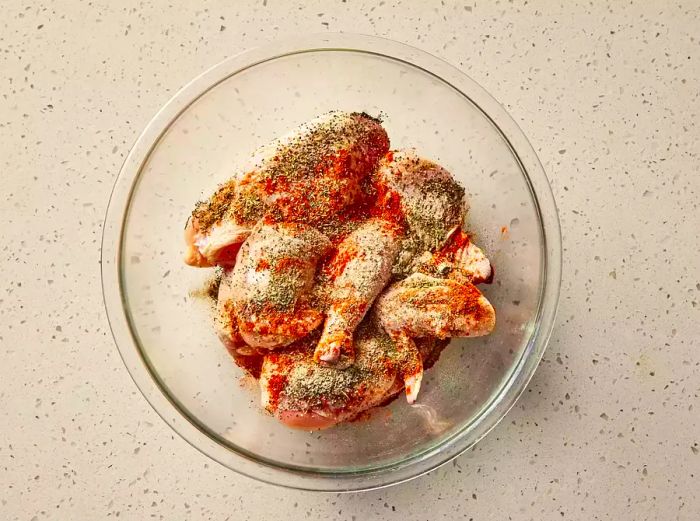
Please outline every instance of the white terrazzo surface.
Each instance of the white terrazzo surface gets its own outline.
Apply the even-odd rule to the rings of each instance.
[[[192,519],[431,520],[443,519],[582,520],[696,520],[700,518],[700,126],[700,2],[419,1],[395,2],[323,1],[294,4],[278,0],[247,2],[84,1],[28,2],[5,0],[0,21],[0,274],[0,520]],[[172,432],[141,397],[121,362],[108,329],[100,292],[99,241],[110,189],[129,146],[159,107],[185,82],[213,64],[250,46],[295,33],[344,30],[381,35],[418,46],[460,67],[505,105],[534,145],[551,180],[560,211],[564,241],[564,273],[559,318],[548,351],[527,392],[503,422],[472,451],[425,477],[386,490],[344,495],[297,492],[264,485],[238,475],[207,459]]]

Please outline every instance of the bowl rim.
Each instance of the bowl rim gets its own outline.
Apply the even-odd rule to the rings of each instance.
[[[137,387],[159,416],[192,446],[229,469],[264,482],[299,489],[330,492],[368,490],[400,483],[424,474],[448,462],[472,447],[498,424],[525,390],[545,350],[555,321],[561,282],[561,234],[556,205],[547,177],[534,150],[521,130],[505,109],[484,89],[454,66],[424,51],[408,45],[380,37],[345,33],[321,33],[293,37],[265,44],[228,58],[199,75],[183,87],[157,112],[137,139],[126,157],[112,189],[104,222],[101,249],[101,272],[103,300],[112,335],[125,366]],[[339,471],[278,464],[216,440],[167,393],[143,356],[125,304],[120,263],[124,228],[132,196],[144,165],[171,124],[198,99],[222,82],[245,69],[286,56],[323,51],[346,51],[378,55],[422,70],[456,90],[479,110],[496,129],[519,164],[527,184],[539,219],[543,262],[537,312],[527,344],[500,388],[474,418],[439,443],[392,464]]]

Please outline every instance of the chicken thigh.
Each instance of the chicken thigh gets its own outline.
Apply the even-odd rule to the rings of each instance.
[[[450,172],[433,162],[419,157],[413,151],[391,151],[380,162],[377,172],[379,181],[398,194],[407,229],[402,241],[400,251],[393,269],[394,273],[402,276],[411,272],[411,264],[415,257],[427,251],[435,251],[443,246],[454,228],[462,224],[467,212],[464,189],[455,180]]]
[[[262,216],[260,212],[252,216],[246,211],[252,202],[254,206],[271,212],[277,220],[305,222],[316,225],[333,217],[341,210],[355,201],[360,192],[359,182],[374,170],[380,158],[387,152],[389,144],[388,136],[378,120],[363,113],[351,113],[334,111],[320,116],[260,150],[252,159],[248,172],[242,179],[234,210],[243,220]]]
[[[236,249],[263,215],[276,222],[300,222],[315,225],[325,222],[353,202],[360,193],[359,182],[374,170],[379,160],[388,151],[389,141],[385,131],[378,120],[363,113],[331,112],[299,127],[283,137],[263,147],[254,155],[244,173],[222,186],[208,202],[198,204],[187,226],[186,239],[188,247],[186,262],[194,266],[211,266],[217,264],[232,264]]]
[[[310,430],[326,428],[341,422],[351,420],[368,409],[386,403],[404,387],[400,376],[409,360],[405,360],[402,353],[379,325],[370,320],[365,320],[360,325],[355,336],[355,363],[346,369],[315,364],[311,354],[316,337],[310,336],[284,350],[271,352],[265,355],[260,380],[262,406],[288,426]],[[421,357],[432,363],[443,346],[437,339],[418,339],[418,347]]]
[[[281,223],[272,225],[259,225],[241,247],[235,267],[226,274],[221,284],[231,288],[228,293],[230,297],[229,314],[234,313],[240,336],[245,343],[254,348],[271,349],[289,344],[306,335],[321,323],[323,316],[311,300],[311,290],[318,260],[330,246],[328,239],[314,228],[300,224]]]
[[[363,223],[342,241],[325,269],[330,281],[328,282],[326,319],[321,337],[315,350],[314,358],[319,362],[336,365],[341,368],[351,365],[353,361],[353,332],[391,276],[391,269],[400,245],[400,229],[388,222],[380,219],[370,219]]]

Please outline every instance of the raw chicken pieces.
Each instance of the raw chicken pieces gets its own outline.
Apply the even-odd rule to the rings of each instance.
[[[244,342],[241,336],[235,311],[234,310],[234,299],[236,292],[232,282],[231,269],[224,271],[219,284],[217,299],[215,320],[214,321],[217,334],[220,339],[231,354],[250,354],[256,350]]]
[[[216,311],[217,333],[238,364],[259,379],[263,407],[291,428],[318,429],[355,419],[366,410],[386,403],[403,390],[410,404],[418,397],[424,370],[434,362],[450,337],[487,335],[495,328],[495,310],[475,285],[492,281],[493,269],[485,254],[462,228],[468,208],[464,190],[446,169],[409,151],[389,151],[389,138],[378,120],[363,113],[331,112],[295,129],[287,135],[259,149],[244,171],[221,186],[208,201],[197,205],[186,227],[186,262],[193,266],[222,266]]]
[[[464,336],[482,336],[490,333],[495,325],[495,313],[492,306],[476,287],[469,283],[463,284],[450,279],[441,279],[420,273],[416,273],[390,286],[378,299],[375,306],[375,312],[383,328],[406,355],[412,359],[413,363],[403,375],[407,401],[413,404],[421,386],[423,368],[413,338],[432,337],[441,339]]]
[[[315,350],[314,359],[321,362],[346,367],[353,364],[353,332],[365,315],[374,300],[389,280],[393,263],[398,252],[400,231],[395,225],[379,219],[370,219],[362,224],[342,241],[327,267],[327,271],[331,280],[325,322],[322,335]]]
[[[241,244],[250,233],[252,225],[240,224],[230,217],[229,212],[232,201],[235,197],[237,182],[233,179],[221,186],[210,199],[207,203],[199,203],[188,220],[185,229],[185,241],[187,245],[187,251],[185,257],[185,263],[192,266],[201,267],[210,267],[215,265],[230,266],[235,263],[235,259]]]
[[[411,271],[411,263],[416,256],[426,252],[434,251],[443,246],[452,230],[463,223],[467,210],[464,188],[457,183],[449,172],[440,166],[426,159],[418,157],[413,151],[396,151],[388,153],[378,166],[377,177],[399,196],[406,225],[406,232],[402,238],[400,251],[393,271],[398,275],[405,275]]]
[[[301,222],[315,225],[334,217],[348,205],[354,202],[360,193],[359,182],[374,170],[380,158],[388,151],[389,140],[379,121],[363,113],[331,112],[302,125],[285,136],[260,149],[252,159],[245,172],[223,185],[208,202],[198,204],[188,224],[185,236],[188,247],[185,262],[194,266],[230,265],[234,263],[237,249],[258,221],[266,216],[275,222]]]
[[[379,121],[363,113],[330,112],[313,120],[260,150],[251,161],[250,168],[241,180],[238,195],[233,204],[234,215],[241,221],[251,222],[263,216],[264,211],[271,212],[279,221],[301,221],[313,224],[319,224],[334,216],[348,205],[355,202],[360,193],[359,182],[374,170],[378,162],[388,151],[389,141],[385,131]]]
[[[355,361],[352,366],[344,370],[315,363],[310,353],[315,339],[310,337],[284,351],[274,351],[265,357],[259,382],[262,396],[262,406],[288,426],[310,430],[326,428],[338,423],[354,419],[364,411],[387,402],[404,388],[401,374],[407,362],[395,344],[374,321],[366,320],[358,328],[355,340]],[[437,356],[444,345],[434,339],[419,339],[418,344],[421,356],[431,363]]]
[[[460,281],[474,284],[491,283],[494,273],[490,262],[482,250],[473,243],[468,235],[459,226],[450,233],[445,246],[436,252],[426,252],[412,262],[413,271],[441,277],[448,277]]]
[[[463,284],[451,279],[442,279],[420,273],[416,273],[392,285],[378,298],[375,307],[375,313],[387,333],[396,340],[402,337],[412,338],[429,336],[439,338],[477,336],[489,334],[495,326],[495,313],[493,307],[475,286],[469,283]]]
[[[328,239],[315,229],[305,225],[288,223],[260,226],[250,235],[241,248],[236,265],[226,276],[222,284],[228,286],[232,304],[230,312],[235,313],[240,337],[251,347],[269,349],[287,345],[306,335],[321,323],[323,315],[310,300],[312,286],[318,260],[330,246]]]

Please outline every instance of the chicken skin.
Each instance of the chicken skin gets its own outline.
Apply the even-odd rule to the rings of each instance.
[[[262,225],[256,228],[241,247],[235,267],[224,275],[221,286],[229,288],[223,295],[230,297],[230,304],[220,303],[231,314],[235,314],[239,335],[246,344],[254,348],[271,349],[289,344],[306,335],[320,324],[324,315],[311,301],[311,290],[318,260],[330,246],[328,239],[315,229],[301,224],[281,223],[272,225]]]
[[[188,220],[185,229],[185,238],[186,246],[185,263],[191,266],[199,267],[224,266],[233,266],[240,246],[250,233],[252,229],[252,224],[239,223],[228,215],[231,204],[235,196],[237,183],[234,178],[218,188],[207,203],[199,203]]]
[[[492,282],[494,271],[487,257],[463,229],[468,208],[464,189],[445,168],[408,150],[389,151],[389,139],[379,120],[361,112],[335,112],[324,114],[259,149],[244,168],[215,191],[208,201],[197,204],[185,227],[186,264],[199,267],[221,266],[215,317],[216,332],[238,365],[259,381],[262,406],[287,426],[310,430],[321,429],[360,417],[363,412],[386,403],[403,392],[408,403],[414,403],[420,391],[424,370],[433,364],[451,337],[481,336],[490,333],[495,327],[495,310],[475,285]]]
[[[420,273],[416,273],[392,285],[376,300],[375,311],[380,322],[389,335],[395,338],[401,334],[416,337],[434,336],[438,338],[480,336],[489,334],[495,326],[495,313],[490,303],[476,287],[470,284],[463,284],[453,280],[433,277]]]
[[[220,279],[219,283],[214,323],[217,335],[229,352],[233,355],[239,354],[244,355],[250,354],[256,350],[247,345],[241,336],[235,311],[233,310],[234,302],[233,302],[235,291],[230,269],[224,271]]]
[[[252,158],[243,173],[220,187],[208,202],[197,204],[186,230],[187,252],[185,262],[193,266],[232,265],[235,261],[236,250],[257,223],[264,217],[273,222],[296,222],[317,225],[334,217],[360,195],[360,181],[374,170],[379,160],[388,151],[389,139],[379,121],[363,113],[330,112],[299,127],[283,137],[261,148]]]
[[[380,162],[376,176],[391,190],[398,194],[407,229],[402,239],[400,251],[393,270],[396,275],[404,276],[411,272],[411,264],[414,258],[425,252],[435,251],[444,245],[453,229],[461,225],[464,220],[467,210],[464,190],[455,180],[450,172],[433,162],[418,156],[411,150],[391,151]]]
[[[314,358],[321,363],[334,364],[340,368],[347,367],[353,363],[353,332],[368,311],[375,298],[385,286],[391,276],[391,269],[400,246],[399,237],[400,229],[388,222],[380,219],[371,219],[364,222],[341,242],[326,268],[330,279],[327,300],[326,318],[322,334],[315,351]]]
[[[412,267],[413,271],[435,276],[451,278],[459,282],[467,282],[472,284],[491,283],[494,273],[490,262],[483,251],[471,241],[471,237],[458,226],[451,231],[445,244],[441,249],[435,252],[425,252],[413,262]]]
[[[282,351],[274,351],[265,355],[259,383],[262,395],[262,406],[288,426],[310,430],[322,429],[354,418],[368,409],[386,403],[404,387],[401,375],[412,361],[406,359],[396,345],[374,321],[364,320],[358,328],[355,337],[355,364],[345,369],[317,364],[311,355],[316,337],[311,336]],[[418,339],[419,356],[430,363],[436,358],[443,344],[434,339]]]
[[[414,338],[431,337],[442,339],[452,337],[480,336],[489,334],[495,326],[495,313],[493,307],[475,286],[468,282],[461,283],[451,279],[445,279],[419,273],[415,273],[406,278],[389,286],[378,298],[374,307],[374,313],[386,332],[406,355],[420,361],[414,342]],[[411,404],[416,399],[422,379],[422,367],[418,367],[415,372],[404,376],[407,399]]]

